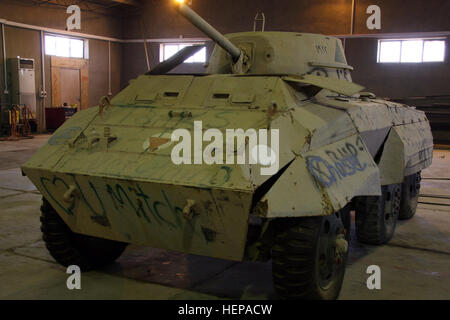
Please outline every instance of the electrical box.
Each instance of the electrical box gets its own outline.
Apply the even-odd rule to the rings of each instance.
[[[24,105],[28,107],[34,120],[36,117],[36,96],[35,73],[35,63],[34,59],[22,58],[18,56],[17,58],[12,58],[8,59],[10,86],[9,84],[11,103],[13,104]]]

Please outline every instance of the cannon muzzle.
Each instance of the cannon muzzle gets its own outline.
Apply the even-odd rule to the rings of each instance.
[[[233,44],[219,32],[201,17],[187,5],[185,4],[183,0],[177,0],[177,9],[179,13],[200,30],[231,55],[233,62],[237,62],[241,55],[241,50]]]

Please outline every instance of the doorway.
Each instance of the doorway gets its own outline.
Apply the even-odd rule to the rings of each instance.
[[[78,110],[86,109],[88,106],[88,88],[89,84],[88,75],[88,60],[75,58],[65,58],[53,56],[52,55],[51,60],[52,99],[52,107],[62,107],[66,102],[68,106],[77,104]]]
[[[64,106],[68,106],[79,107],[81,104],[81,97],[80,74],[80,70],[76,69],[62,68],[60,69],[61,95],[61,101]]]

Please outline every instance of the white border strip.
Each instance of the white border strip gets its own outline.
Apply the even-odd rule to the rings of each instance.
[[[50,28],[27,24],[15,22],[0,18],[0,24],[21,28],[47,32],[48,33],[91,39],[124,43],[142,43],[144,39],[123,39],[94,35],[85,33],[73,32],[58,29]],[[340,38],[376,38],[380,39],[391,38],[406,38],[413,37],[417,38],[450,36],[450,31],[441,31],[437,32],[425,32],[403,33],[384,33],[362,34],[357,34],[329,35]],[[161,38],[145,39],[146,42],[166,43],[177,42],[175,43],[192,42],[200,42],[211,41],[211,39],[202,37],[203,38],[184,38],[181,37],[177,38]]]
[[[213,40],[209,38],[154,38],[152,39],[145,39],[146,42],[155,43],[193,43],[211,41]],[[145,40],[139,39],[125,39],[120,41],[123,43],[141,43]]]
[[[428,38],[439,37],[450,36],[450,31],[440,31],[438,32],[425,32],[403,33],[385,33],[363,34],[357,34],[349,35],[351,34],[339,35],[331,35],[338,38],[372,38],[383,39],[390,38],[394,39],[415,38]]]
[[[74,37],[93,39],[107,41],[122,42],[123,40],[116,38],[106,37],[89,34],[84,33],[72,32],[67,31],[58,29],[44,27],[26,24],[20,23],[15,22],[3,19],[0,18],[0,23],[9,26],[40,31],[42,31],[55,34],[66,35]]]

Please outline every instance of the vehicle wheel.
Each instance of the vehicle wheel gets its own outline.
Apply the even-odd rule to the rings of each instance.
[[[416,211],[418,202],[420,187],[421,177],[421,173],[419,172],[405,177],[405,179],[402,185],[401,200],[399,216],[399,219],[404,220],[409,219],[413,217]]]
[[[359,241],[363,243],[377,245],[387,243],[393,236],[397,221],[400,208],[401,190],[401,185],[399,184],[382,186],[382,196],[369,196],[357,198],[355,202],[355,216],[356,234]]]
[[[113,263],[123,252],[128,244],[120,242],[74,233],[70,229],[56,212],[47,200],[43,197],[43,203],[41,207],[41,230],[43,234],[43,239],[52,257],[59,263],[64,266],[75,265],[79,266],[82,271],[86,271]]]
[[[338,297],[344,276],[348,252],[348,244],[350,232],[350,210],[346,208],[328,216],[280,219],[276,227],[276,233],[272,250],[272,271],[274,286],[279,296],[286,299],[319,299],[323,300],[334,299]]]

